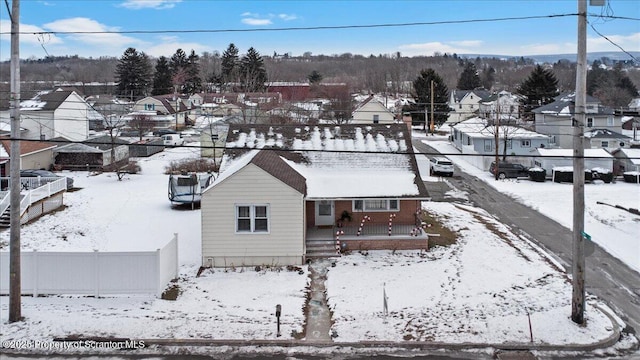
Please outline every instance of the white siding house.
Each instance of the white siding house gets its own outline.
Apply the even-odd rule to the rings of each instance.
[[[102,121],[103,117],[96,111],[79,95],[74,91],[54,91],[48,93],[36,95],[33,99],[21,102],[21,127],[27,130],[24,135],[27,139],[44,140],[59,137],[63,137],[72,141],[83,141],[89,137],[89,121]]]
[[[352,114],[352,118],[350,122],[354,124],[390,124],[395,122],[395,115],[389,110],[379,101],[370,96],[356,107]]]
[[[552,143],[561,148],[573,148],[573,142],[572,118],[575,111],[574,108],[575,93],[571,94],[558,96],[554,102],[532,110],[535,115],[535,130],[540,133],[548,135],[552,137]],[[613,110],[607,107],[601,105],[599,100],[593,97],[587,96],[586,103],[586,117],[584,127],[586,133],[594,129],[603,129],[619,133],[622,130],[621,117],[615,115]],[[592,146],[591,142],[585,142],[585,147]]]
[[[304,256],[304,248],[305,226],[298,226],[305,221],[304,193],[279,179],[269,170],[283,162],[271,151],[252,151],[244,155],[229,168],[203,193],[201,209],[202,219],[202,254],[204,266],[225,267],[230,266],[285,265],[302,264]]]
[[[508,125],[502,125],[497,128],[485,119],[476,117],[458,123],[450,127],[451,131],[450,138],[454,146],[464,154],[475,155],[479,155],[476,157],[467,157],[468,161],[472,163],[477,167],[487,171],[496,152],[496,130],[499,137],[498,146],[498,154],[510,156],[530,155],[532,151],[537,148],[544,148],[549,147],[549,136],[530,131],[520,127]]]
[[[404,124],[345,125],[321,127],[261,124],[230,124],[227,132],[225,150],[219,176],[203,193],[201,201],[202,251],[202,266],[209,267],[272,265],[300,265],[308,258],[336,256],[335,226],[345,232],[341,240],[344,246],[349,240],[353,246],[385,246],[389,249],[427,249],[427,236],[416,229],[418,203],[428,197],[412,151],[410,132]],[[369,220],[365,230],[357,230],[355,222],[365,217]],[[382,241],[370,239],[381,234],[388,236]],[[388,225],[391,215],[395,219],[393,229]],[[345,219],[353,220],[354,224],[346,224]],[[361,241],[370,241],[368,245],[361,245]],[[345,150],[340,152],[327,150]]]
[[[491,96],[490,92],[484,89],[462,90],[455,89],[451,92],[448,105],[452,110],[449,114],[447,122],[450,123],[455,123],[477,116],[479,113],[481,101],[487,101]]]

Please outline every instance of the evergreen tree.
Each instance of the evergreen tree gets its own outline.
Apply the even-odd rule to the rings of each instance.
[[[318,71],[314,70],[307,76],[308,81],[309,79],[310,84],[316,84],[320,82],[323,78],[323,77]]]
[[[545,69],[538,64],[531,73],[517,89],[517,93],[523,95],[523,99],[521,100],[523,113],[522,118],[526,120],[533,120],[533,115],[531,112],[533,109],[547,104],[553,102],[555,97],[559,94],[557,87],[558,81],[552,71]]]
[[[472,90],[477,88],[481,86],[480,78],[479,78],[477,69],[475,64],[470,61],[466,61],[464,65],[463,71],[458,79],[457,88],[461,90]]]
[[[240,64],[239,57],[239,51],[237,47],[232,43],[231,43],[222,55],[221,62],[221,76],[223,84],[236,83],[238,82],[239,64]]]
[[[404,109],[410,111],[412,115],[412,122],[425,124],[426,130],[425,114],[426,112],[430,118],[431,110],[432,96],[434,106],[433,110],[434,116],[434,121],[435,125],[439,125],[445,122],[448,118],[448,114],[451,110],[447,104],[449,95],[448,89],[443,79],[432,69],[426,69],[421,71],[419,77],[413,81],[413,85],[415,93],[416,104],[412,105],[409,109]],[[434,84],[434,91],[431,95],[431,84],[432,80]]]
[[[176,51],[172,56],[169,63],[169,66],[173,75],[174,75],[181,70],[186,68],[188,64],[188,60],[186,54],[183,50],[179,48]]]
[[[246,55],[242,58],[240,66],[240,80],[243,90],[249,92],[257,92],[265,90],[267,79],[267,75],[263,59],[259,53],[252,47],[248,49],[248,50]]]
[[[117,91],[119,96],[128,97],[135,100],[147,95],[149,89],[151,74],[151,67],[148,56],[143,52],[139,52],[134,48],[127,48],[116,66]]]
[[[169,62],[169,67],[171,71],[172,77],[172,83],[176,88],[182,92],[187,80],[187,74],[188,60],[186,55],[184,51],[179,48],[172,56]]]
[[[495,82],[495,73],[496,73],[495,69],[491,66],[485,66],[481,77],[482,87],[488,90],[491,90]]]
[[[185,71],[186,75],[185,83],[183,87],[183,92],[187,94],[193,94],[202,90],[202,80],[200,76],[199,57],[194,50],[192,50],[187,60],[187,63]]]
[[[169,65],[168,59],[163,56],[159,57],[155,67],[155,71],[153,81],[153,86],[152,95],[157,95],[170,94],[173,90],[172,77]]]
[[[597,60],[593,63],[592,68],[587,75],[587,93],[598,98],[604,105],[612,107],[625,107],[632,99],[638,95],[638,89],[628,77],[619,64],[615,66],[613,70],[608,70],[600,67],[601,62]]]

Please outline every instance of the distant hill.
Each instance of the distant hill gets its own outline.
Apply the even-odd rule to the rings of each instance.
[[[614,61],[633,61],[633,59],[627,54],[623,52],[589,52],[587,55],[587,61],[591,62],[595,60],[599,60],[604,57]],[[540,55],[531,55],[523,56],[521,57],[532,59],[538,63],[554,63],[559,60],[564,59],[575,62],[577,55],[575,54],[562,54]],[[496,58],[503,59],[520,58],[521,56],[500,55],[482,54],[459,54],[459,56],[471,58],[481,57],[482,58]],[[628,52],[637,59],[640,58],[640,52]]]

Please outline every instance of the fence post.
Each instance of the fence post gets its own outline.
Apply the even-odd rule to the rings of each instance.
[[[33,296],[34,298],[38,297],[38,258],[37,249],[34,249],[32,253],[33,269]]]
[[[94,295],[97,299],[98,298],[100,293],[100,276],[99,257],[99,253],[98,249],[94,249],[94,266],[95,284]]]
[[[161,267],[161,260],[160,262],[161,254],[161,249],[157,249],[155,252],[155,257],[156,287],[156,294],[158,298],[162,297],[163,288],[162,290]]]
[[[177,278],[179,274],[179,263],[178,248],[179,250],[178,243],[178,233],[174,233],[174,237],[175,253],[175,261],[174,278]]]

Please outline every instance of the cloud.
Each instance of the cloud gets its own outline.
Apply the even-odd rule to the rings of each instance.
[[[604,34],[611,42],[600,36],[590,37],[587,40],[587,48],[589,52],[604,51],[619,51],[621,50],[614,45],[610,43],[613,42],[627,51],[640,51],[640,32],[627,35],[612,35]]]
[[[54,34],[41,34],[47,31],[35,25],[23,24],[21,22],[20,27],[21,36],[20,34],[20,42],[25,43],[44,46],[62,43],[62,40]],[[8,20],[0,19],[0,28],[4,34],[0,35],[0,40],[5,41],[10,41],[10,36],[11,22]]]
[[[547,43],[543,44],[530,44],[518,47],[520,48],[519,54],[530,55],[536,55],[559,54],[570,53],[575,52],[577,48],[576,44],[566,43],[561,44],[557,43]]]
[[[400,45],[398,48],[402,51],[408,56],[425,55],[432,55],[436,52],[443,53],[464,53],[469,51],[460,47],[452,46],[444,43],[438,42],[430,42],[426,43],[420,43]]]
[[[485,43],[481,40],[464,40],[462,41],[453,41],[450,43],[457,46],[466,47],[478,47],[483,45]]]
[[[183,49],[187,55],[190,54],[191,50],[194,50],[196,54],[200,54],[206,51],[210,51],[210,46],[198,43],[190,42],[181,42],[177,39],[173,39],[173,41],[164,41],[159,43],[157,42],[150,46],[141,49],[147,54],[154,57],[164,56],[169,58],[175,53],[178,48]]]
[[[42,25],[47,29],[54,32],[69,32],[69,34],[61,34],[64,38],[90,45],[95,45],[105,47],[119,47],[131,44],[139,43],[138,39],[111,32],[116,32],[120,28],[113,27],[109,27],[94,20],[87,18],[78,17],[76,18],[62,19]]]
[[[295,20],[298,18],[297,15],[293,14],[278,14],[278,18],[282,19],[280,20],[289,21]]]
[[[182,2],[182,0],[126,0],[118,6],[135,10],[142,9],[146,9],[150,8],[159,10],[168,9],[174,8],[176,4]]]
[[[241,21],[244,24],[254,26],[260,26],[271,25],[272,21],[269,19],[248,18],[247,18],[242,18]]]
[[[283,13],[279,14],[271,14],[263,15],[256,13],[249,12],[245,12],[240,15],[242,16],[241,23],[252,26],[261,26],[272,25],[275,21],[273,20],[290,21],[298,19],[297,15],[293,14],[287,14]]]

